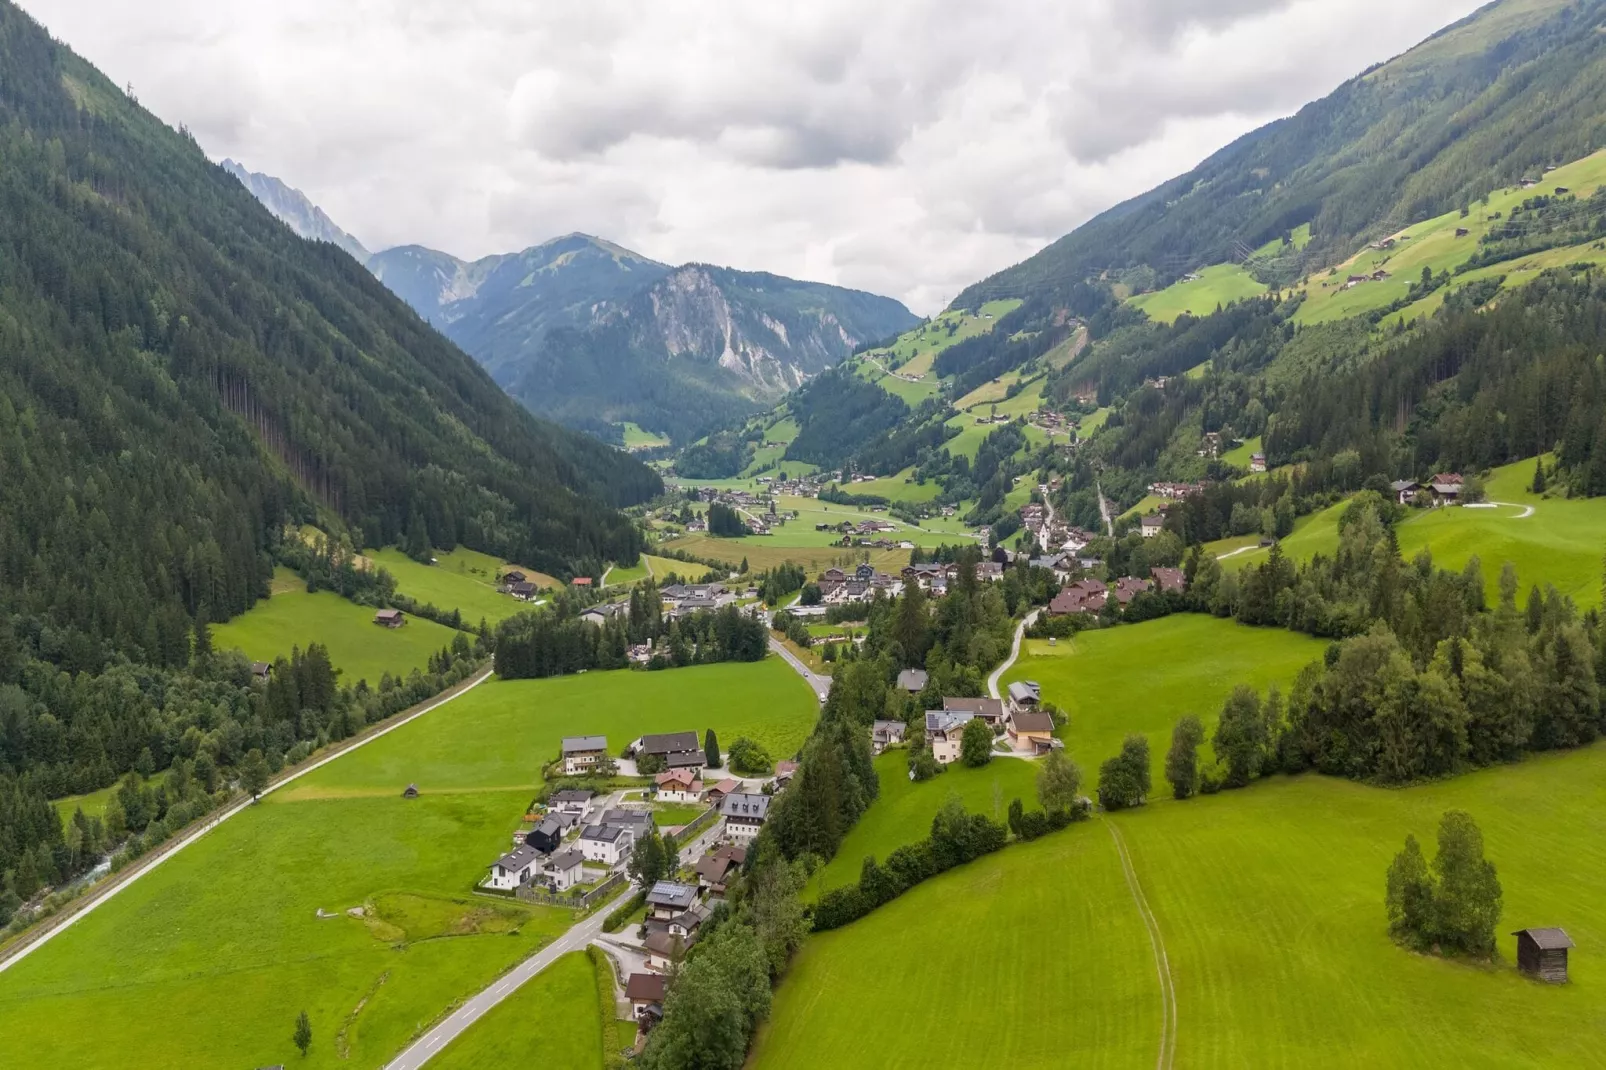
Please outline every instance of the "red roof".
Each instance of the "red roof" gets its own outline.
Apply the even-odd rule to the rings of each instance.
[[[592,585],[592,579],[589,577],[578,577],[572,580],[572,586],[586,587]]]
[[[662,1002],[665,997],[668,979],[665,975],[650,973],[632,973],[626,982],[626,998],[632,1001]]]

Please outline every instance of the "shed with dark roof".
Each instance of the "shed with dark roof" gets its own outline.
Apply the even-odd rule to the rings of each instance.
[[[1512,934],[1517,937],[1518,965],[1521,971],[1549,983],[1565,983],[1568,979],[1568,950],[1576,946],[1565,931],[1558,927],[1523,929]]]

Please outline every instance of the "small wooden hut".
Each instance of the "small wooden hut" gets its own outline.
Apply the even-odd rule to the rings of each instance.
[[[1568,979],[1568,950],[1575,945],[1562,928],[1527,928],[1513,933],[1517,938],[1518,966],[1521,971],[1548,983],[1565,983]]]
[[[410,784],[404,789],[403,796],[406,799],[416,799],[419,795],[419,790],[415,784]]]

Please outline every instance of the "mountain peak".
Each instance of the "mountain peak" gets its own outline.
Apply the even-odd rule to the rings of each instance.
[[[367,262],[369,253],[359,240],[336,225],[329,216],[303,193],[272,176],[251,171],[231,158],[226,158],[219,165],[246,186],[271,212],[300,236],[309,240],[326,241],[341,247],[359,261]]]

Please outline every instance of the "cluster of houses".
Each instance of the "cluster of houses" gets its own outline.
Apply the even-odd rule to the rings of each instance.
[[[927,742],[937,764],[947,765],[961,759],[963,731],[971,721],[979,721],[986,725],[995,739],[1004,738],[1016,754],[1039,755],[1064,746],[1053,734],[1055,728],[1052,715],[1040,708],[1040,688],[1035,682],[1023,681],[1010,684],[1006,699],[982,698],[944,698],[942,708],[924,712],[924,724]],[[900,722],[878,722],[872,730],[878,753],[886,747],[875,739],[875,733],[885,724],[888,737],[895,733],[901,741],[903,728]]]
[[[1182,593],[1186,588],[1185,577],[1181,569],[1157,567],[1151,570],[1151,580],[1128,576],[1117,579],[1113,585],[1091,578],[1083,578],[1067,585],[1049,602],[1048,610],[1049,616],[1062,616],[1084,613],[1096,614],[1103,611],[1112,597],[1123,611],[1140,593],[1157,590],[1161,593]]]
[[[499,591],[521,601],[532,601],[539,597],[539,590],[535,582],[523,571],[515,569],[502,573],[498,585]]]
[[[1148,494],[1169,500],[1180,501],[1202,494],[1207,487],[1203,482],[1196,483],[1157,482],[1148,486]]]
[[[1040,546],[1064,553],[1075,554],[1082,550],[1097,536],[1079,527],[1064,524],[1052,519],[1045,505],[1030,501],[1019,510],[1023,528],[1030,533]],[[1057,488],[1052,480],[1050,484],[1040,485],[1039,490],[1046,494]],[[1040,567],[1049,567],[1037,561],[1032,561]]]
[[[756,482],[768,486],[773,494],[803,498],[817,498],[822,485],[810,478],[802,478],[782,480],[762,475]]]
[[[1412,480],[1393,481],[1391,488],[1399,504],[1408,506],[1418,503],[1423,497],[1434,506],[1455,505],[1463,501],[1464,479],[1459,473],[1438,473],[1430,481],[1423,483]]]
[[[662,588],[659,593],[665,608],[677,619],[700,611],[719,609],[737,602],[740,596],[719,582],[696,584],[674,584]]]
[[[1346,279],[1342,289],[1347,290],[1369,282],[1379,282],[1384,281],[1390,277],[1389,272],[1380,268],[1368,274],[1351,274]]]

